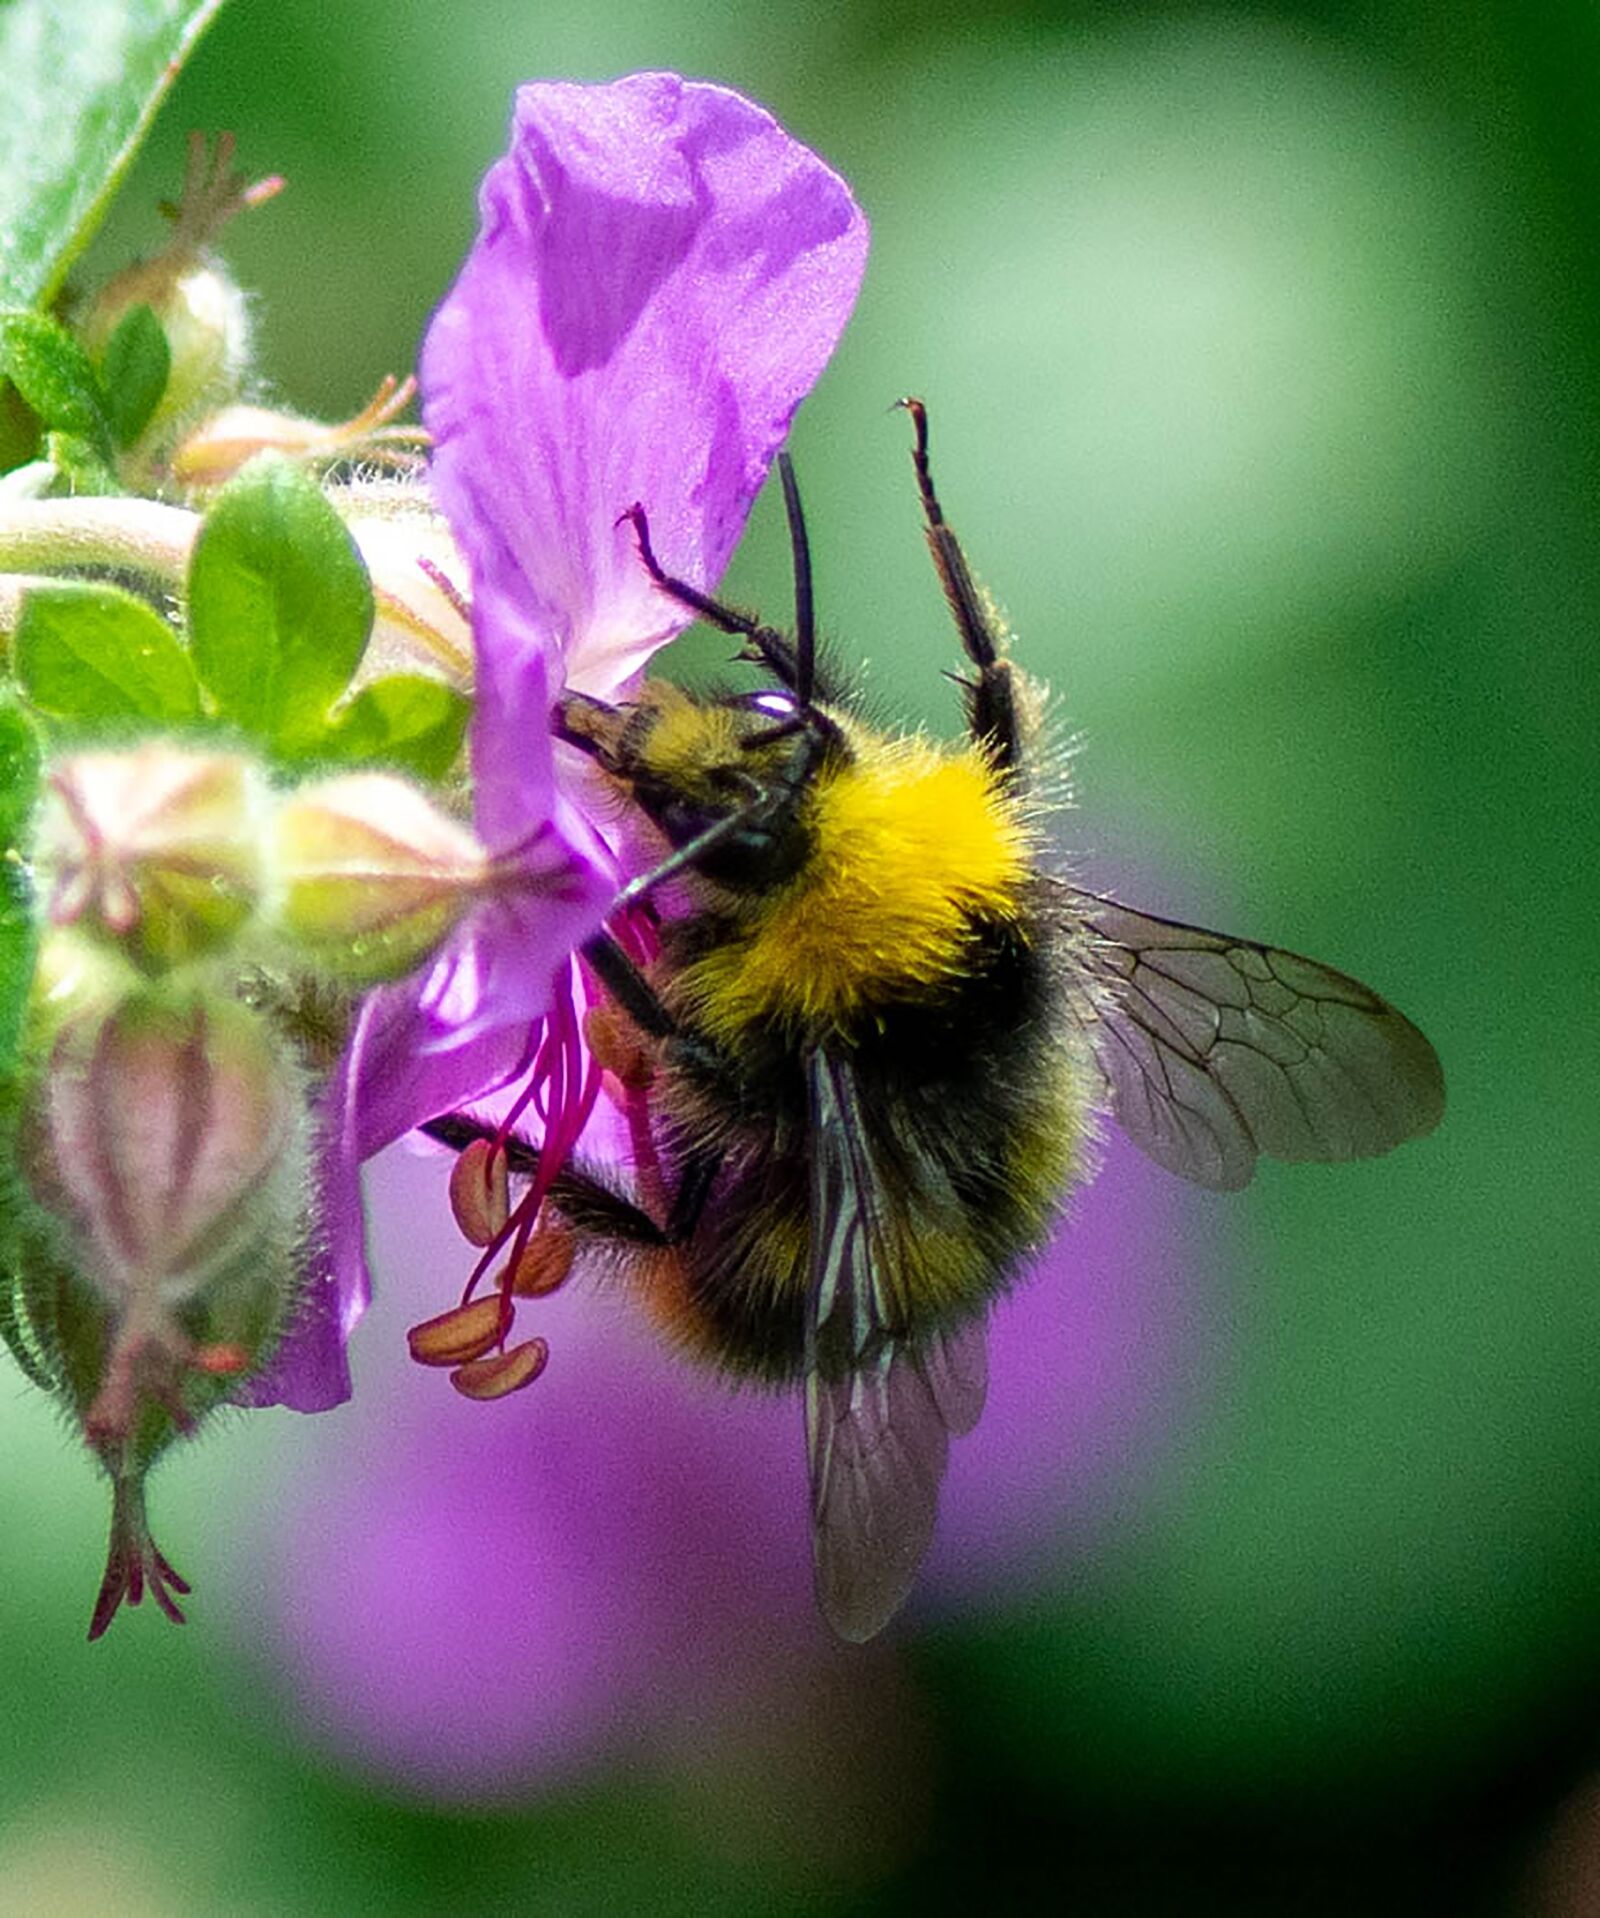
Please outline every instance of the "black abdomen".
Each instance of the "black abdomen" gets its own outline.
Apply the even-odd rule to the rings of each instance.
[[[688,1024],[650,1095],[661,1113],[662,1153],[677,1172],[720,1153],[720,1166],[683,1252],[683,1330],[687,1343],[734,1372],[775,1383],[796,1379],[804,1369],[810,1270],[811,1143],[806,1102],[806,1048],[817,1043],[849,1064],[872,1181],[876,1255],[907,1336],[976,1313],[1006,1284],[1049,1226],[1083,1132],[1081,1080],[1070,1055],[1071,1024],[1049,941],[1028,924],[975,922],[967,969],[937,996],[878,1007],[848,1030],[823,1037],[752,1027],[736,1053],[715,1047]]]

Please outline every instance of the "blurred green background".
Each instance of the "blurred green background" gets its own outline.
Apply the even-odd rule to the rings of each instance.
[[[513,84],[670,65],[753,93],[851,180],[875,227],[859,313],[795,434],[827,622],[909,718],[948,726],[946,627],[919,536],[896,394],[928,398],[946,507],[1085,745],[1072,839],[1139,903],[1290,944],[1368,978],[1422,1024],[1444,1057],[1452,1105],[1437,1137],[1375,1166],[1266,1170],[1244,1197],[1194,1200],[1193,1266],[1159,1276],[1195,1312],[1198,1383],[1122,1505],[1052,1573],[925,1616],[862,1668],[815,1663],[792,1725],[763,1693],[646,1751],[618,1724],[606,1750],[478,1813],[341,1758],[284,1702],[229,1549],[354,1440],[363,1402],[321,1421],[245,1420],[163,1470],[155,1491],[162,1543],[202,1587],[185,1634],[137,1614],[91,1651],[80,1643],[101,1552],[103,1491],[21,1378],[0,1385],[0,1906],[21,1913],[931,1912],[960,1909],[1253,1913],[1600,1912],[1600,995],[1595,987],[1600,588],[1600,153],[1592,128],[1600,16],[1575,0],[1329,0],[1225,7],[803,0],[779,13],[685,0],[544,9],[503,0],[234,0],[179,83],[88,270],[151,246],[189,127],[234,129],[246,168],[287,174],[287,191],[231,235],[229,260],[258,296],[262,375],[281,401],[341,418],[400,370],[473,234],[476,178],[500,148]],[[781,611],[788,593],[780,513],[762,501],[729,595]],[[401,1371],[392,1325],[362,1351],[362,1381]]]

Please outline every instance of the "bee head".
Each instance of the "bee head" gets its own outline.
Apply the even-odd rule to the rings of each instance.
[[[802,866],[811,846],[805,808],[808,790],[824,757],[845,750],[836,725],[783,687],[710,698],[687,692],[669,682],[648,680],[633,701],[613,706],[572,690],[559,696],[552,715],[555,734],[587,753],[626,790],[678,852],[708,836],[706,851],[688,862],[716,883],[736,890],[759,890],[782,881]]]

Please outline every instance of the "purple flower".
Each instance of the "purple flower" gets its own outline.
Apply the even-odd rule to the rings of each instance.
[[[435,494],[470,570],[475,654],[474,809],[478,833],[506,876],[417,978],[369,995],[322,1110],[324,1247],[300,1318],[247,1401],[322,1410],[350,1394],[344,1343],[370,1294],[360,1226],[359,1165],[426,1118],[490,1094],[544,1059],[571,1060],[576,1044],[558,1016],[551,1046],[539,1048],[558,966],[598,923],[614,890],[616,860],[560,777],[547,724],[552,696],[565,683],[606,695],[688,622],[684,610],[652,587],[619,515],[636,500],[646,505],[657,545],[694,584],[715,587],[796,408],[820,373],[851,311],[865,262],[867,224],[842,181],[759,108],[725,88],[647,73],[599,87],[544,82],[518,91],[510,150],[483,182],[481,234],[423,343],[421,374]],[[544,1100],[547,1127],[564,1099],[569,1125],[593,1093],[580,1065]]]

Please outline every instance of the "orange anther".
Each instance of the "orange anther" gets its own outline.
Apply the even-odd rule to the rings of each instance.
[[[509,1212],[507,1155],[489,1139],[472,1140],[460,1153],[449,1177],[450,1203],[461,1234],[474,1246],[488,1246],[505,1228]]]
[[[498,1400],[524,1388],[540,1375],[548,1359],[548,1343],[542,1338],[535,1338],[504,1352],[479,1358],[461,1366],[451,1373],[451,1383],[463,1396],[480,1401]]]
[[[542,1297],[558,1289],[570,1272],[575,1256],[577,1235],[569,1225],[544,1223],[531,1235],[520,1256],[509,1267],[510,1291],[518,1297]]]
[[[614,1074],[624,1087],[634,1089],[648,1088],[654,1075],[654,1060],[648,1045],[631,1019],[609,1000],[599,1000],[588,1008],[583,1021],[584,1038],[591,1054],[602,1068]]]
[[[424,1365],[453,1367],[478,1359],[500,1340],[509,1315],[500,1294],[494,1292],[412,1327],[406,1336],[413,1361]]]

